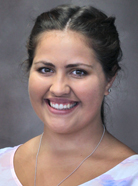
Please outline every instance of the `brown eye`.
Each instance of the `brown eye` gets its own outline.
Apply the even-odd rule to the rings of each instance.
[[[72,73],[73,75],[78,76],[84,76],[88,74],[85,70],[77,69],[79,70],[74,70]]]
[[[44,74],[49,73],[53,73],[53,70],[49,68],[43,67],[42,67],[38,69],[39,72]]]

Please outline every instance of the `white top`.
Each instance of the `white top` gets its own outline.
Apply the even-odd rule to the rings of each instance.
[[[91,180],[80,185],[78,186],[138,186],[138,155],[133,155],[123,161],[108,171],[101,175]],[[0,186],[22,186],[22,185],[18,179],[14,170],[13,160],[16,149],[20,146],[16,146],[14,147],[9,147],[1,149],[0,150]]]

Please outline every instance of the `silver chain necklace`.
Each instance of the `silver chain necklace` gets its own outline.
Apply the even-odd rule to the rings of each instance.
[[[94,153],[99,146],[104,136],[105,132],[105,126],[101,137],[100,140],[94,150],[80,163],[71,173],[60,182],[57,186],[59,186],[61,184],[75,172],[84,162],[85,161]],[[36,156],[35,171],[34,182],[34,186],[36,186],[36,181],[37,167],[38,156],[40,151],[41,144],[43,135],[43,133],[42,133],[39,144],[38,150]]]

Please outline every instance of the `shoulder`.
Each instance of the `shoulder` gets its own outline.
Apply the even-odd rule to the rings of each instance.
[[[104,175],[103,176],[103,178],[105,178],[104,176],[108,176],[110,179],[110,181],[115,182],[117,181],[120,185],[121,182],[122,184],[125,183],[127,185],[134,185],[134,186],[138,185],[138,155],[136,154],[137,155],[133,155],[127,158],[113,168]]]
[[[127,158],[120,163],[116,166],[115,165],[115,170],[117,170],[121,172],[123,169],[124,173],[128,173],[130,174],[131,172],[131,175],[136,174],[134,173],[138,174],[138,154],[134,154],[136,155],[133,155]]]
[[[1,149],[0,150],[0,157],[8,151],[12,150],[14,148],[12,147],[6,147]]]
[[[123,143],[117,139],[109,133],[107,133],[106,138],[106,144],[104,149],[106,153],[107,151],[107,156],[111,157],[113,159],[118,160],[116,161],[121,162],[129,157],[130,157],[136,154],[135,152]]]
[[[108,157],[110,160],[110,162],[113,166],[114,162],[116,164],[110,169],[95,180],[101,183],[106,186],[107,185],[126,185],[137,186],[138,184],[138,154],[137,154],[132,150],[124,144],[114,138],[111,140],[110,150],[109,147],[107,152],[109,152]]]
[[[125,160],[121,162],[117,168],[124,170],[124,172],[128,172],[130,176],[130,172],[132,176],[134,174],[136,173],[138,176],[138,154],[134,154],[136,155],[133,155],[125,159]]]
[[[138,155],[136,154],[137,155],[133,155],[127,158],[117,165],[101,175],[92,180],[89,181],[79,186],[85,186],[96,185],[94,186],[102,185],[107,186],[111,185],[128,186],[138,186]]]
[[[16,183],[16,177],[14,172],[13,159],[15,152],[19,146],[14,146],[16,147],[8,147],[1,149],[0,150],[0,185],[3,186],[8,185],[12,185]]]
[[[13,147],[7,147],[0,149],[0,167],[2,163],[3,164],[5,161],[6,160],[7,161],[10,157],[11,159],[12,154],[13,156],[16,150],[19,146],[20,145]]]
[[[14,170],[18,179],[22,185],[27,185],[31,184],[30,182],[34,179],[34,175],[35,165],[36,155],[39,142],[39,136],[36,137],[31,139],[19,147],[16,152],[14,156]]]
[[[25,157],[29,157],[28,158],[33,155],[35,155],[37,151],[37,147],[39,144],[39,142],[40,136],[37,136],[33,138],[28,141],[20,146],[17,150],[15,156],[16,157],[18,157],[20,159],[25,159]]]

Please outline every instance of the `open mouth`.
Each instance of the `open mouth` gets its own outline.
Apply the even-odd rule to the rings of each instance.
[[[47,99],[47,101],[50,107],[51,107],[58,110],[68,110],[76,106],[77,106],[78,102],[62,103],[53,102]]]

